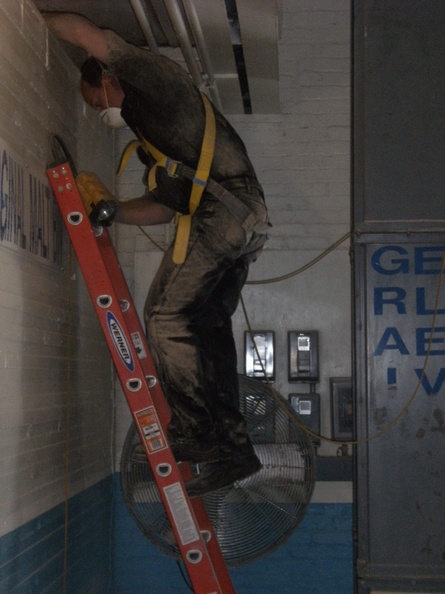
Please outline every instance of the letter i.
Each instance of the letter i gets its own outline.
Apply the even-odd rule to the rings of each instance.
[[[397,372],[396,368],[388,368],[387,371],[387,380],[388,386],[393,386],[395,385],[397,380],[396,379]]]

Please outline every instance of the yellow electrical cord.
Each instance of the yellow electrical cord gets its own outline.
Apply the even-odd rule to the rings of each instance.
[[[325,442],[341,445],[361,445],[369,442],[383,435],[396,425],[412,405],[418,393],[426,372],[426,368],[428,363],[431,350],[437,315],[438,305],[442,284],[443,275],[445,268],[445,253],[444,251],[435,299],[433,321],[424,363],[420,377],[412,394],[407,403],[396,417],[381,430],[370,436],[361,440],[338,440],[321,435],[313,431],[296,418],[291,419],[299,428],[311,436]],[[245,285],[252,285],[269,284],[286,280],[304,272],[316,264],[333,251],[352,235],[349,231],[318,256],[306,264],[294,271],[278,277],[263,280],[247,281]],[[241,294],[240,300],[248,329],[258,358],[262,366],[262,361],[259,355],[243,298]],[[288,414],[287,408],[275,394],[271,383],[263,366],[263,371],[266,382],[271,390],[271,392],[281,409]],[[165,252],[143,229],[139,227],[149,240],[153,243],[160,249]]]
[[[138,229],[147,237],[147,239],[161,251],[165,253],[166,251],[166,249],[165,249],[152,238],[142,227],[138,225]]]
[[[334,250],[340,245],[347,239],[352,235],[348,232],[318,256],[303,266],[296,270],[288,274],[273,278],[264,280],[251,281],[247,281],[246,284],[251,285],[267,284],[284,281],[305,271],[313,266],[325,257]]]
[[[337,440],[318,434],[310,429],[297,418],[290,419],[293,423],[308,434],[322,441],[342,445],[361,445],[369,442],[387,433],[392,427],[396,425],[412,405],[417,396],[424,377],[429,359],[436,322],[443,277],[445,269],[445,252],[444,250],[435,298],[434,311],[428,345],[421,374],[413,392],[407,403],[394,419],[385,426],[384,428],[372,435],[360,440]],[[241,297],[241,303],[248,328],[256,353],[262,367],[264,377],[269,388],[278,405],[287,415],[287,410],[283,403],[277,396],[268,377],[254,339],[254,335],[248,317],[243,298]],[[319,256],[306,265],[292,273],[279,278],[281,280],[285,278],[289,278],[306,270],[319,261],[347,238],[346,235]],[[277,279],[271,279],[263,282],[275,282]],[[261,281],[256,281],[250,284],[261,284]]]

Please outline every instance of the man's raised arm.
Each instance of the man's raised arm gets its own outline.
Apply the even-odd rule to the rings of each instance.
[[[42,15],[49,29],[53,32],[60,38],[86,50],[91,55],[105,63],[107,59],[107,43],[106,36],[103,30],[98,27],[86,18],[80,15],[70,13],[50,12],[43,12]]]

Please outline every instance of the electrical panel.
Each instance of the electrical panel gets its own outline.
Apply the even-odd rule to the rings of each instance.
[[[353,410],[352,387],[352,382],[351,378],[345,377],[338,377],[336,378],[330,378],[331,407],[332,409],[332,434],[334,439],[353,439]]]
[[[245,331],[245,375],[250,377],[263,378],[267,377],[270,380],[274,380],[275,370],[274,343],[274,331],[252,331],[253,337],[249,331]]]
[[[289,331],[288,336],[289,370],[289,382],[317,382],[319,378],[318,343],[318,331]]]

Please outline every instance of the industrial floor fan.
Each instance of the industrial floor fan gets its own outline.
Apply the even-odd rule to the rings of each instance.
[[[240,408],[247,422],[250,436],[256,452],[262,463],[262,469],[255,474],[230,486],[205,495],[203,499],[227,566],[235,566],[250,563],[268,554],[287,540],[297,527],[303,517],[312,495],[315,479],[315,453],[311,439],[301,428],[297,414],[284,398],[268,385],[256,379],[240,375]],[[159,549],[180,560],[179,552],[159,495],[158,490],[134,425],[128,431],[121,458],[121,481],[125,503],[142,531]]]

